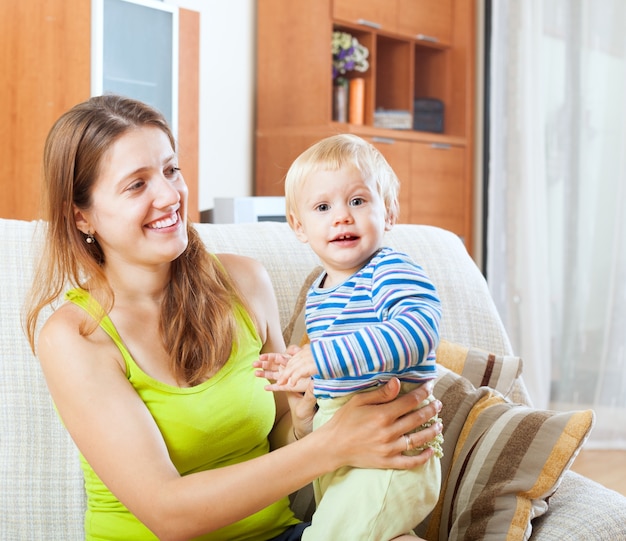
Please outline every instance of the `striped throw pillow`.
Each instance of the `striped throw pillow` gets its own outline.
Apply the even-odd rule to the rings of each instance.
[[[521,358],[515,356],[497,355],[476,347],[467,347],[441,339],[436,352],[437,363],[469,380],[476,387],[486,386],[498,391],[505,396],[509,395],[517,379],[522,373],[523,363]]]
[[[591,430],[595,417],[591,410],[563,412],[539,410],[508,402],[500,393],[486,387],[475,388],[469,380],[443,367],[433,393],[444,403],[440,416],[444,425],[444,456],[442,460],[442,487],[440,500],[428,519],[416,529],[416,533],[430,540],[446,541],[450,539],[477,541],[527,540],[532,532],[531,520],[546,512],[549,498],[557,489],[563,474],[570,466]]]

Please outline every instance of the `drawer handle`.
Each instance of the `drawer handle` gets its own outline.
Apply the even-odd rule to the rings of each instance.
[[[421,41],[425,41],[434,43],[438,43],[439,39],[436,37],[423,34],[417,34],[416,38]]]
[[[369,27],[375,29],[381,29],[382,25],[378,23],[364,19],[358,19],[357,22],[358,24]]]
[[[396,141],[392,138],[382,137],[378,136],[374,136],[372,140],[376,143],[389,144],[394,144],[395,142]]]
[[[447,143],[431,143],[431,148],[436,149],[443,150],[447,150],[451,149],[451,145]]]

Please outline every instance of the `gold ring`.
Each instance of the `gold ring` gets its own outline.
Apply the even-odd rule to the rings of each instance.
[[[404,435],[406,446],[406,451],[410,451],[412,448],[412,441],[409,435],[405,434]]]

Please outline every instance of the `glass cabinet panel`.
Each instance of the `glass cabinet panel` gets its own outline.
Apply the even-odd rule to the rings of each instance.
[[[92,0],[93,11],[92,78],[92,95],[112,92],[125,95],[148,103],[162,112],[175,131],[177,124],[178,53],[178,8],[153,0]]]

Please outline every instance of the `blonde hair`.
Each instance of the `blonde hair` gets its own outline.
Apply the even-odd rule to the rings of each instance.
[[[43,211],[46,222],[44,250],[37,268],[27,304],[24,328],[34,353],[37,322],[42,310],[55,302],[68,287],[79,287],[88,291],[107,314],[114,304],[114,293],[103,270],[105,256],[97,242],[86,243],[84,234],[75,226],[74,206],[87,211],[92,204],[92,194],[103,156],[113,143],[129,130],[138,127],[152,126],[164,131],[175,151],[175,140],[166,120],[159,111],[141,102],[117,95],[105,95],[92,98],[75,106],[60,117],[50,130],[45,144],[43,170]],[[201,382],[208,372],[215,371],[225,364],[236,341],[236,323],[233,312],[234,304],[242,301],[234,285],[217,260],[208,253],[195,229],[187,223],[188,244],[185,250],[171,265],[169,282],[161,309],[159,330],[170,359],[170,367],[177,379],[191,385]],[[97,328],[99,321],[81,326],[81,334],[90,334]]]
[[[353,134],[338,134],[321,140],[310,147],[295,159],[288,171],[285,180],[285,196],[287,221],[293,226],[293,216],[298,217],[298,190],[310,175],[319,171],[336,171],[346,166],[356,167],[364,181],[374,183],[384,203],[386,211],[386,219],[392,224],[398,219],[399,211],[398,193],[399,189],[399,181],[395,173],[379,150],[363,139]]]

